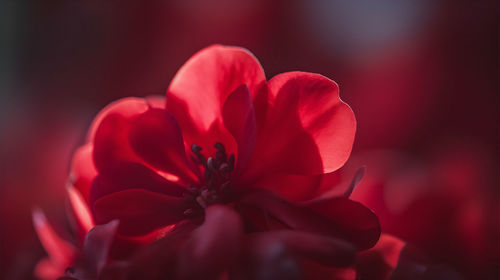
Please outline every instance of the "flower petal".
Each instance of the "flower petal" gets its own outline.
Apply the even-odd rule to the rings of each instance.
[[[229,207],[221,205],[214,205],[207,208],[204,223],[192,233],[185,246],[181,249],[179,259],[179,279],[219,279],[220,274],[230,268],[235,262],[240,252],[241,241],[243,234],[243,224],[238,214]],[[193,270],[193,264],[197,266]]]
[[[192,181],[197,179],[190,169],[187,162],[181,130],[176,120],[170,113],[163,109],[152,108],[132,119],[130,124],[129,137],[130,143],[133,151],[147,163],[157,169],[171,173],[185,179],[190,178]]]
[[[136,98],[124,98],[109,105],[98,114],[90,128],[89,135],[90,142],[94,143],[93,154],[94,163],[98,172],[121,161],[142,162],[132,149],[129,142],[129,132],[132,119],[145,112],[150,108],[148,104],[144,99]]]
[[[344,239],[353,244],[360,250],[366,249],[372,247],[378,239],[380,234],[380,227],[377,216],[371,211],[360,203],[352,201],[344,197],[337,197],[300,205],[293,204],[276,196],[269,192],[261,191],[248,195],[241,203],[252,205],[265,211],[272,217],[276,219],[289,228],[322,234]]]
[[[114,220],[106,224],[96,226],[86,235],[83,246],[82,254],[76,263],[73,269],[75,271],[69,276],[79,279],[95,279],[99,278],[100,272],[106,264],[108,260],[109,251],[119,224],[117,220]]]
[[[155,229],[175,223],[184,219],[185,201],[183,198],[169,196],[141,189],[130,189],[107,195],[102,197],[95,202],[94,207],[95,218],[97,224],[103,224],[115,219],[120,220],[119,233],[126,235],[141,235],[149,233]]]
[[[93,141],[93,158],[97,170],[101,171],[122,161],[136,162],[159,169],[168,173],[172,173],[184,181],[191,182],[194,176],[187,164],[181,132],[175,120],[167,111],[153,107],[146,99],[129,98],[121,100],[110,105],[99,114],[91,128],[90,137]]]
[[[264,236],[260,238],[260,233],[247,236],[244,249],[245,250],[242,255],[242,259],[236,269],[232,271],[230,279],[244,279],[267,280],[296,280],[303,279],[301,276],[302,272],[299,264],[286,247],[280,240],[271,239]]]
[[[89,194],[92,182],[97,175],[97,171],[94,165],[92,154],[93,152],[93,144],[86,144],[86,145],[79,147],[75,152],[73,156],[71,166],[69,178],[70,178],[70,183],[81,195],[84,201],[88,204],[89,198]]]
[[[355,244],[361,250],[370,248],[376,244],[380,236],[381,230],[378,218],[372,211],[360,203],[351,200],[345,197],[335,197],[333,198],[325,199],[320,201],[316,201],[307,204],[307,208],[312,210],[316,213],[322,215],[331,222],[343,233],[345,238]]]
[[[224,125],[234,138],[237,144],[237,160],[235,173],[237,173],[245,167],[253,152],[255,145],[257,132],[255,111],[254,111],[252,99],[249,89],[246,85],[242,85],[235,90],[227,99],[223,107],[223,117]]]
[[[256,149],[256,156],[252,160],[252,167],[261,172],[270,171],[297,174],[317,174],[333,172],[342,166],[350,155],[353,143],[356,125],[355,117],[349,106],[340,100],[337,84],[321,75],[301,72],[290,72],[277,75],[268,82],[269,94],[269,105],[265,126],[260,131]]]
[[[337,172],[331,172],[331,173],[316,175],[301,175],[281,173],[271,174],[259,180],[250,186],[257,188],[266,189],[290,201],[297,202],[307,201],[313,199],[327,190],[336,189],[340,181],[340,174]]]
[[[98,129],[101,125],[104,120],[111,115],[117,114],[126,119],[128,119],[136,115],[146,111],[150,107],[148,102],[144,98],[128,97],[117,100],[111,103],[101,110],[94,119],[89,129],[87,137],[87,142],[90,143],[94,142],[96,134]]]
[[[321,176],[322,178],[320,186],[309,196],[309,202],[342,196],[345,197],[350,197],[350,196],[354,190],[359,184],[365,175],[366,169],[365,167],[361,167],[354,172],[351,177],[346,176],[338,171],[322,175],[315,175],[317,176]],[[351,174],[343,171],[342,173]],[[301,200],[305,202],[305,199]],[[274,189],[271,190],[275,191]]]
[[[90,205],[94,205],[95,201],[104,196],[117,192],[129,189],[141,189],[175,197],[181,197],[186,190],[184,187],[177,184],[166,179],[147,167],[141,164],[133,162],[119,162],[102,170],[93,183],[90,194]]]
[[[33,270],[33,274],[39,279],[45,280],[54,279],[58,279],[58,277],[64,274],[64,269],[65,271],[66,267],[55,264],[53,262],[50,258],[42,258],[36,265]]]
[[[223,143],[228,151],[235,153],[235,146],[229,134],[222,124],[222,108],[228,96],[239,86],[246,84],[253,96],[265,82],[265,75],[259,63],[251,53],[242,48],[214,45],[198,52],[181,67],[172,81],[167,92],[167,110],[173,114],[181,126],[185,141],[189,145],[196,144],[204,148],[209,153],[215,152],[212,147],[214,141]]]
[[[356,269],[361,279],[367,278],[383,279],[387,279],[392,270],[397,266],[400,254],[405,245],[404,242],[397,238],[383,233],[376,245],[372,248],[360,254],[357,258],[356,265]]]
[[[146,246],[139,248],[133,256],[129,257],[127,261],[123,262],[115,262],[105,268],[102,273],[102,279],[138,279],[145,280],[168,279],[175,279],[177,263],[177,257],[180,249],[185,243],[197,225],[190,220],[185,220],[175,225],[171,231],[164,237]]]

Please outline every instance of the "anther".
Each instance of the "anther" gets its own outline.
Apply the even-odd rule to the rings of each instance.
[[[218,150],[223,151],[221,152],[225,152],[225,148],[223,144],[219,142],[215,142],[214,145],[214,147]]]
[[[202,149],[203,148],[195,144],[192,144],[191,147],[191,151],[196,154],[199,154],[197,153],[201,152]]]

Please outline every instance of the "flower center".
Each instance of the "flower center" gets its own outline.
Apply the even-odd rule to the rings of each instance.
[[[230,175],[234,168],[235,164],[235,158],[234,153],[228,156],[223,144],[217,142],[213,145],[216,149],[215,157],[205,157],[202,152],[202,147],[194,144],[190,147],[192,152],[191,159],[197,164],[204,169],[204,175],[201,181],[202,185],[199,187],[190,186],[185,194],[185,198],[194,202],[195,207],[186,209],[183,214],[190,215],[195,213],[197,209],[203,208],[203,209],[212,204],[225,202],[224,196],[230,185]]]

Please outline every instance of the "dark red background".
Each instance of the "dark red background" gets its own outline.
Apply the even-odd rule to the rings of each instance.
[[[423,205],[409,206],[409,215],[396,218],[387,215],[370,199],[363,198],[380,216],[385,230],[403,237],[429,254],[436,263],[446,263],[472,278],[475,272],[493,269],[484,276],[491,277],[500,248],[496,238],[481,238],[485,249],[477,253],[478,265],[456,254],[469,254],[467,250],[449,251],[448,246],[469,246],[458,241],[435,251],[436,245],[448,242],[449,237],[457,234],[454,227],[442,227],[443,221],[457,213],[456,205],[479,204],[481,222],[463,227],[490,236],[497,236],[500,220],[500,208],[492,205],[500,203],[499,156],[500,130],[498,30],[498,6],[495,1],[432,1],[428,0],[340,1],[197,0],[181,1],[3,1],[0,5],[2,36],[0,87],[0,279],[30,279],[32,266],[43,253],[32,228],[30,213],[34,206],[43,207],[54,220],[64,221],[64,187],[71,153],[82,141],[88,125],[96,113],[106,104],[121,97],[163,94],[177,69],[197,50],[214,43],[243,46],[252,51],[261,62],[269,78],[280,72],[299,70],[320,73],[340,83],[341,96],[354,110],[359,123],[353,156],[347,167],[364,164],[368,166],[368,178],[360,190],[369,189],[374,175],[383,185],[397,177],[399,185],[417,182],[411,191],[397,191],[388,203],[402,201],[417,190],[419,200],[433,194]],[[411,218],[420,226],[396,227]],[[417,180],[413,170],[425,178],[422,182]],[[472,247],[478,248],[471,233]],[[440,235],[433,234],[437,227]]]

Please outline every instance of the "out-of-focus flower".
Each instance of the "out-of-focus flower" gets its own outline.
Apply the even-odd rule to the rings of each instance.
[[[355,118],[350,108],[339,99],[338,88],[334,82],[320,75],[301,72],[291,72],[278,75],[267,82],[263,71],[257,60],[246,50],[232,47],[212,46],[197,53],[181,68],[168,89],[167,98],[125,98],[110,105],[97,116],[90,129],[87,143],[76,152],[73,160],[69,191],[82,237],[94,224],[103,225],[115,220],[121,221],[109,255],[113,259],[125,259],[136,250],[131,244],[157,242],[169,244],[159,252],[171,256],[159,258],[161,272],[180,279],[212,279],[233,271],[241,254],[256,262],[255,279],[267,279],[282,269],[299,277],[310,272],[329,277],[347,273],[342,267],[353,265],[356,251],[372,248],[380,234],[378,219],[368,208],[343,196],[320,196],[333,187],[337,177],[333,172],[344,164],[351,151],[355,130]],[[67,272],[68,278],[84,273],[85,267],[75,266]],[[280,245],[274,250],[267,245],[278,241]],[[271,265],[272,261],[284,262],[285,267]],[[137,262],[127,262],[126,271]],[[66,257],[70,264],[75,257]]]
[[[35,210],[33,216],[34,225],[41,242],[47,253],[48,257],[41,260],[37,265],[34,272],[39,279],[58,279],[65,272],[69,275],[68,279],[97,279],[103,267],[107,264],[109,251],[111,245],[118,225],[118,221],[112,221],[106,224],[96,226],[88,230],[84,240],[80,240],[73,243],[61,237],[48,222],[43,212],[39,210]],[[85,218],[77,215],[76,218]],[[70,196],[75,195],[70,193]]]
[[[427,164],[421,164],[413,158],[392,152],[382,152],[360,155],[351,163],[362,162],[369,166],[367,175],[353,193],[352,198],[372,208],[379,218],[383,231],[395,235],[423,251],[427,255],[431,257],[429,263],[445,264],[471,279],[495,279],[500,273],[496,264],[500,261],[500,244],[497,237],[500,232],[500,213],[499,208],[500,196],[492,175],[494,165],[486,154],[474,147],[463,145],[453,145],[439,151]]]

